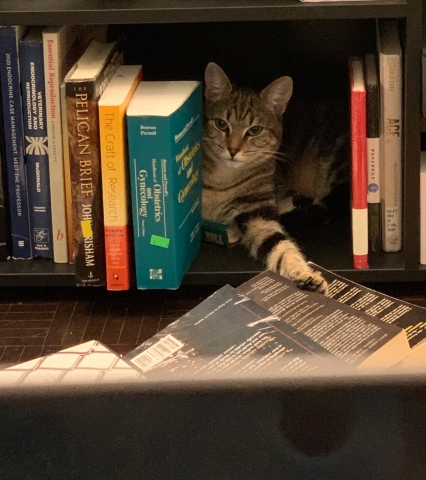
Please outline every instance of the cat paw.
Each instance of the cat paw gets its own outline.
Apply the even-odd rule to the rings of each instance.
[[[327,293],[327,282],[320,273],[312,270],[306,262],[296,245],[292,242],[288,240],[284,240],[277,245],[270,253],[267,260],[267,267],[285,277],[295,282],[299,288],[320,293],[326,295]]]
[[[326,295],[328,287],[327,283],[320,273],[311,271],[309,272],[303,272],[303,274],[298,276],[294,280],[298,288],[317,292]]]

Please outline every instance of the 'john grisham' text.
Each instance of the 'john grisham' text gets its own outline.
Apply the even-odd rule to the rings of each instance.
[[[88,97],[87,93],[76,93],[75,109],[76,115],[75,119],[77,132],[77,159],[79,163],[79,176],[80,192],[83,197],[92,197],[93,195],[92,160],[91,156],[92,154],[90,140],[90,128],[88,112]]]

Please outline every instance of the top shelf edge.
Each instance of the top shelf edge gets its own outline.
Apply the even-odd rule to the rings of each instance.
[[[37,2],[39,8],[35,8],[34,1],[13,2],[8,0],[0,5],[0,23],[4,25],[29,24],[34,25],[69,24],[109,24],[154,23],[188,23],[201,22],[306,20],[335,19],[402,18],[407,16],[407,2],[402,0],[378,1],[371,0],[357,1],[300,2],[299,0],[272,0],[267,4],[257,5],[247,0],[232,0],[226,4],[220,0],[199,0],[196,4],[190,0],[181,1],[177,4],[175,0],[156,1],[151,8],[148,3],[137,0],[128,0],[117,7],[117,2],[109,1],[99,2],[95,0],[82,2],[77,0],[53,4],[49,1]]]

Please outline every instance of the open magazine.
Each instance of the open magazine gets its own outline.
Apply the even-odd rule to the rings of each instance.
[[[292,282],[271,271],[265,271],[236,288],[227,285],[219,289],[193,309],[124,357],[152,379],[278,377],[313,373],[354,372],[382,372],[406,364],[413,356],[419,360],[426,355],[425,339],[426,335],[426,309],[390,297],[347,280],[312,263],[312,268],[321,271],[329,283],[328,297],[312,292],[301,290]]]

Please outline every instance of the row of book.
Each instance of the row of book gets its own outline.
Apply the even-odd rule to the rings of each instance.
[[[402,144],[403,139],[402,116],[402,97],[403,81],[402,52],[399,37],[398,25],[396,19],[376,20],[377,38],[377,52],[349,59],[349,68],[351,99],[351,143],[352,165],[352,222],[354,267],[361,269],[368,267],[368,253],[382,251],[397,252],[402,248],[402,166],[403,161]]]
[[[0,27],[2,37],[0,70],[4,133],[3,157],[7,179],[6,193],[9,200],[12,255],[15,259],[54,258],[55,263],[75,263],[76,285],[106,286],[112,290],[130,289],[135,271],[137,288],[177,288],[200,245],[201,192],[202,95],[200,82],[142,82],[142,65],[123,65],[123,38],[107,43],[105,27],[58,26],[54,27]]]
[[[141,66],[123,66],[123,41],[106,43],[106,27],[54,26],[50,27],[0,27],[0,72],[4,147],[1,152],[8,184],[0,200],[9,200],[9,212],[0,209],[1,232],[0,248],[6,245],[9,225],[13,257],[23,259],[35,257],[52,258],[59,263],[76,263],[76,285],[106,285],[111,289],[126,289],[130,287],[132,270],[136,264],[136,283],[139,288],[176,288],[200,244],[201,164],[201,86],[196,82],[144,83],[129,117],[129,132],[125,120],[126,110],[141,79]],[[401,51],[396,20],[379,20],[377,24],[377,61],[375,54],[350,59],[351,86],[353,247],[355,268],[368,268],[368,253],[380,250],[397,251],[401,249],[402,81]],[[175,98],[174,88],[178,88],[181,104],[173,104],[182,117],[174,121],[171,98]],[[139,260],[150,255],[155,259],[148,268],[139,266]],[[185,88],[197,90],[196,99],[183,106],[189,96]],[[132,258],[132,230],[128,224],[133,223],[136,257]],[[161,128],[156,123],[160,117],[165,121]],[[131,196],[127,186],[130,175]],[[127,162],[127,144],[131,148]],[[137,254],[143,243],[143,255]],[[129,222],[131,208],[133,221]]]

